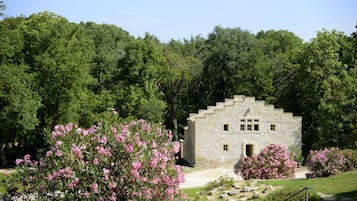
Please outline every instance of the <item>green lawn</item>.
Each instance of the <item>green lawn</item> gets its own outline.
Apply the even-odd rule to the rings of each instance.
[[[347,172],[332,176],[324,178],[307,179],[287,180],[268,180],[260,182],[264,184],[276,186],[291,187],[296,187],[300,188],[309,187],[313,188],[313,191],[317,192],[321,192],[330,195],[350,197],[357,199],[357,171],[353,171],[351,172]]]
[[[0,193],[5,193],[5,188],[1,182],[2,180],[3,182],[4,174],[2,173],[0,173]]]
[[[202,186],[201,188],[199,187],[195,188],[185,189],[182,190],[186,193],[188,197],[193,198],[195,197],[196,193],[202,190],[203,188]]]
[[[357,171],[351,171],[353,172],[340,173],[340,174],[324,178],[307,179],[285,180],[270,180],[260,181],[259,184],[287,187],[302,188],[309,187],[313,188],[313,192],[321,192],[330,195],[348,197],[353,198],[357,200]],[[204,188],[203,186],[202,188],[182,189],[191,198],[195,197],[195,194]]]

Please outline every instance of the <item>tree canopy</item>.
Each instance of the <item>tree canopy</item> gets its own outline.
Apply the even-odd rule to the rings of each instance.
[[[167,43],[162,43],[154,36],[148,33],[142,38],[134,38],[126,31],[117,26],[90,22],[72,23],[63,17],[46,11],[26,17],[5,17],[0,22],[0,111],[0,144],[3,162],[3,148],[9,143],[17,142],[37,152],[46,146],[44,138],[56,124],[63,124],[70,121],[85,127],[94,124],[98,115],[109,110],[116,109],[121,117],[128,119],[145,119],[151,122],[162,123],[174,131],[175,139],[181,138],[189,114],[223,99],[238,94],[255,97],[294,113],[303,117],[303,139],[306,149],[333,146],[344,148],[356,148],[357,134],[357,67],[357,32],[347,34],[334,30],[321,30],[310,42],[305,42],[293,33],[286,30],[263,30],[255,34],[239,28],[226,28],[218,26],[205,38],[198,36],[182,40],[172,40]],[[2,16],[5,4],[0,0],[0,12]]]

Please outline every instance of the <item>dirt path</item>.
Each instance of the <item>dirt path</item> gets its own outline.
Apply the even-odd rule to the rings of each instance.
[[[234,173],[232,169],[226,167],[222,167],[220,168],[209,169],[203,170],[193,170],[191,173],[189,170],[189,173],[185,173],[185,182],[181,183],[180,186],[181,189],[190,188],[201,187],[205,185],[211,181],[213,181],[217,179],[222,176],[232,177],[235,181],[239,181],[243,180],[242,177]],[[308,172],[307,168],[303,167],[304,168],[299,168],[295,176],[296,179],[299,179],[306,178],[305,175]]]
[[[223,167],[221,168],[210,169],[202,170],[193,170],[193,171],[189,173],[185,173],[185,181],[179,185],[182,189],[187,188],[201,187],[208,183],[217,179],[222,176],[226,176],[231,177],[235,180],[242,180],[242,179],[239,175],[234,174],[233,169]]]
[[[5,174],[16,171],[15,169],[11,168],[9,169],[0,169],[0,174]]]

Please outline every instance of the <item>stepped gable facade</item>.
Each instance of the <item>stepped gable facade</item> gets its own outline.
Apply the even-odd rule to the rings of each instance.
[[[198,113],[190,114],[184,134],[185,138],[182,145],[182,156],[190,165],[208,168],[211,167],[218,167],[224,165],[230,165],[234,166],[242,157],[255,155],[259,153],[261,149],[270,144],[279,144],[288,148],[294,147],[301,150],[302,142],[302,118],[295,116],[291,113],[284,112],[283,109],[278,109],[271,105],[265,103],[265,101],[257,100],[253,97],[248,97],[240,95],[235,95],[233,99],[226,99],[225,102],[217,102],[215,106],[210,106],[205,110],[199,110]]]

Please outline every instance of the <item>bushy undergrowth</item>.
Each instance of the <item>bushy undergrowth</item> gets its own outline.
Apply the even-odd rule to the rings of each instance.
[[[206,184],[204,188],[202,189],[205,191],[207,191],[211,190],[220,186],[226,188],[231,188],[234,183],[234,182],[233,178],[223,177],[221,175],[221,177],[214,181],[212,181]]]
[[[343,150],[341,150],[341,152],[344,156],[346,160],[346,165],[348,170],[353,170],[357,169],[357,150],[345,149]]]
[[[342,172],[349,171],[355,169],[357,162],[355,153],[351,150],[340,150],[337,148],[333,147],[331,148],[326,148],[322,150],[311,150],[307,165],[309,170],[309,177],[325,177],[336,174]]]
[[[23,193],[38,193],[39,199],[44,199],[50,193],[62,192],[65,196],[64,200],[181,200],[185,198],[185,194],[179,189],[179,184],[185,179],[180,167],[176,165],[174,155],[179,151],[179,142],[172,142],[172,133],[157,125],[151,125],[142,120],[125,123],[120,123],[116,114],[108,114],[102,121],[88,129],[82,129],[73,124],[61,125],[56,126],[53,132],[51,141],[52,147],[40,161],[32,160],[30,155],[25,155],[23,159],[17,159],[17,182],[22,184]],[[57,196],[56,200],[61,199]]]
[[[243,166],[241,172],[242,177],[247,180],[250,179],[256,179],[289,178],[294,177],[295,171],[296,173],[297,163],[293,159],[293,155],[289,154],[286,148],[280,145],[273,144],[267,146],[256,156],[248,157],[243,160]]]

